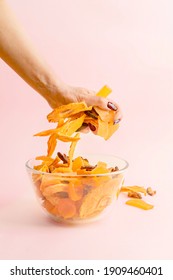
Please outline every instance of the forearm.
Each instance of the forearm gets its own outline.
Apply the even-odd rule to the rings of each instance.
[[[20,25],[4,0],[0,0],[0,57],[19,75],[33,88],[43,96],[47,99],[49,99],[49,95],[54,94],[54,92],[61,91],[64,85],[62,81],[54,75],[53,71],[50,68],[40,56],[34,48],[26,36]]]

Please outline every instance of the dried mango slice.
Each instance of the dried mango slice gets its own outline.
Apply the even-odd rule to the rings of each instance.
[[[115,113],[114,111],[110,111],[104,110],[98,107],[94,106],[94,108],[97,113],[102,121],[109,122],[114,122],[115,118]]]
[[[61,192],[66,192],[68,191],[68,187],[67,184],[55,184],[57,185],[52,185],[45,188],[44,188],[43,192],[43,196],[47,197],[50,196],[51,196],[56,193]]]
[[[91,172],[91,174],[102,174],[109,173],[109,170],[107,168],[107,164],[103,162],[98,162],[96,166]]]
[[[80,139],[80,137],[78,137],[78,138],[65,135],[61,134],[62,133],[57,133],[56,135],[57,139],[58,139],[64,142],[71,142],[76,141]]]
[[[127,201],[126,200],[126,204],[132,206],[143,209],[144,210],[149,210],[153,208],[154,206],[150,204],[147,203],[141,199],[131,199]]]
[[[104,139],[107,138],[108,130],[108,123],[103,121],[99,118],[98,119],[98,124],[97,135],[98,135],[104,138]]]
[[[104,85],[96,95],[102,97],[106,98],[112,91],[111,88],[109,88],[106,84],[105,87]]]
[[[147,192],[145,188],[144,187],[136,186],[124,186],[121,188],[121,192],[129,192],[130,191],[135,192],[139,192],[144,194],[145,196]]]
[[[69,153],[69,166],[72,167],[72,162],[73,158],[76,145],[78,140],[77,139],[76,141],[71,143]],[[80,134],[80,133],[78,133],[74,136],[78,139]]]
[[[79,103],[72,103],[65,105],[63,105],[55,109],[49,114],[48,114],[47,118],[49,122],[58,122],[60,118],[68,118],[74,114],[87,110],[91,110],[92,108],[93,107],[88,107],[85,102],[81,102]]]
[[[34,134],[34,136],[48,136],[58,131],[57,129],[50,129],[48,130],[47,130]]]
[[[37,155],[36,160],[42,160],[42,161],[47,163],[48,164],[52,163],[54,160],[54,159],[48,156],[38,156]]]
[[[49,137],[48,144],[47,154],[50,158],[51,157],[56,147],[57,142],[56,138],[56,134],[55,133],[53,134]]]
[[[105,139],[106,140],[108,140],[114,133],[119,127],[119,124],[115,124],[109,123],[108,127],[108,131],[106,136]]]
[[[52,172],[53,173],[68,173],[72,174],[72,169],[69,167],[59,167],[55,168]],[[73,143],[75,143],[74,141]]]
[[[52,211],[54,207],[54,205],[52,205],[49,201],[45,199],[42,205],[43,205],[44,209],[45,207],[47,211],[52,214],[53,211]]]
[[[80,157],[78,157],[75,159],[74,160],[72,163],[72,170],[75,171],[78,169],[79,169],[83,166],[84,162],[85,161],[81,158],[83,157],[78,156]]]
[[[80,218],[86,218],[92,215],[95,215],[96,213],[101,211],[110,204],[114,195],[115,191],[115,186],[110,184],[105,184],[91,190],[84,198],[81,206],[79,212]]]
[[[80,182],[79,180],[77,184],[77,182],[72,183],[72,181],[68,186],[68,194],[70,199],[74,201],[76,201],[80,200],[83,196],[83,187],[80,183]]]
[[[63,198],[65,199],[60,199],[58,206],[58,211],[60,216],[61,216],[65,219],[71,218],[75,216],[76,212],[76,208],[75,203],[71,200],[67,198]]]
[[[40,190],[43,192],[45,188],[46,188],[52,185],[56,185],[60,183],[60,178],[55,176],[48,176],[46,173],[45,176],[42,177],[41,185],[40,186]]]

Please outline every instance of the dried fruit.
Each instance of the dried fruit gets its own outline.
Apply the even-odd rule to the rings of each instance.
[[[126,204],[132,206],[143,209],[144,210],[149,210],[153,208],[154,206],[150,204],[147,203],[141,199],[131,199],[127,201],[126,200]]]

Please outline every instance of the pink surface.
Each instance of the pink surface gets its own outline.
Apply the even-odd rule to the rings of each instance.
[[[1,150],[0,171],[0,259],[7,259],[173,259],[173,221],[172,217],[173,205],[172,171],[173,163],[173,72],[172,1],[162,1],[150,0],[144,1],[88,0],[60,1],[32,1],[9,0],[20,20],[37,47],[50,64],[61,77],[69,83],[97,90],[106,83],[114,90],[112,96],[122,108],[124,115],[124,119],[118,132],[107,142],[92,135],[83,136],[83,140],[79,143],[78,152],[82,154],[87,151],[110,153],[124,157],[130,164],[126,177],[126,185],[135,184],[151,186],[157,190],[157,195],[153,198],[149,199],[155,206],[154,210],[146,212],[135,208],[129,207],[124,204],[125,198],[121,196],[112,213],[108,218],[96,223],[74,227],[60,226],[44,217],[36,202],[24,165],[27,159],[44,153],[46,141],[31,137],[34,133],[46,128],[48,124],[45,117],[50,110],[46,102],[22,81],[7,65],[0,61],[1,108],[0,113],[1,136],[0,141]]]

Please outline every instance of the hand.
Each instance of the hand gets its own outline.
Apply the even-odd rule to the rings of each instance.
[[[110,99],[96,96],[96,92],[84,88],[78,87],[74,87],[62,84],[59,88],[59,90],[50,95],[46,98],[49,104],[53,109],[59,106],[64,105],[70,103],[75,103],[85,101],[85,103],[89,106],[97,106],[105,110],[110,110],[110,105],[109,107],[108,102],[113,104],[114,105],[114,109],[116,109],[115,120],[118,123],[122,118],[122,114],[120,108],[117,103]]]

